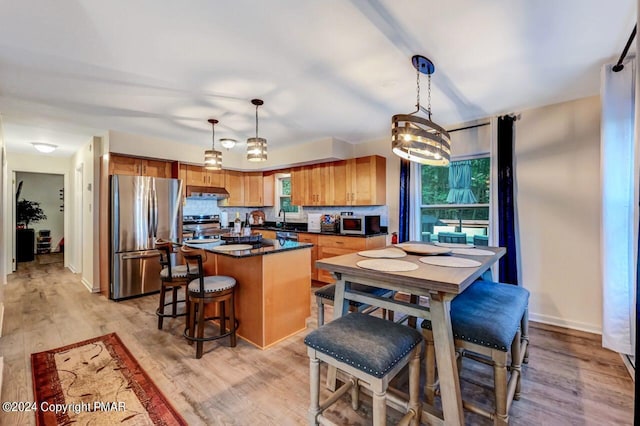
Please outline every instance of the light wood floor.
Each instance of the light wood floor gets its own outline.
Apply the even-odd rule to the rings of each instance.
[[[205,344],[205,354],[201,360],[194,359],[195,349],[181,338],[183,319],[165,320],[165,330],[157,331],[155,311],[157,295],[117,303],[87,292],[79,278],[58,264],[40,265],[33,262],[21,265],[19,272],[10,276],[5,292],[5,315],[0,347],[0,357],[5,357],[1,401],[31,401],[33,397],[29,354],[116,331],[125,344],[163,392],[190,425],[305,425],[308,402],[308,360],[303,342],[305,331],[263,352],[240,339],[237,348],[228,348],[225,341]],[[524,367],[523,394],[520,401],[514,401],[511,411],[511,425],[574,425],[631,424],[633,415],[633,384],[619,356],[601,348],[599,336],[578,332],[564,333],[549,327],[531,327],[530,363]],[[491,405],[490,391],[477,384],[492,377],[489,368],[465,359],[462,387],[465,397]],[[346,398],[329,414],[339,423],[357,425],[370,423],[370,404],[364,403],[358,412],[353,412]],[[34,424],[34,415],[0,413],[0,425]],[[467,424],[490,425],[487,420],[467,413]],[[316,327],[314,307],[309,323],[310,330]]]

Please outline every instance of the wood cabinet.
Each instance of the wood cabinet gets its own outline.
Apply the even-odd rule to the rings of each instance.
[[[292,203],[296,205],[339,206],[349,206],[384,205],[386,201],[386,158],[379,156],[366,156],[352,159],[293,168],[291,173],[292,191]]]
[[[298,233],[298,241],[305,243],[310,243],[314,245],[311,250],[311,278],[316,281],[318,276],[317,270],[315,266],[315,263],[318,258],[318,235],[309,233]]]
[[[144,159],[140,158],[111,153],[109,156],[109,174],[113,174],[137,176],[147,176],[165,178],[171,178],[171,163],[167,161],[159,160]]]
[[[230,196],[229,198],[219,201],[219,206],[244,206],[244,177],[242,172],[228,170],[225,171],[224,184],[224,188],[229,192]]]
[[[384,205],[386,202],[386,158],[379,156],[366,156],[332,163],[331,180],[333,183],[333,205],[352,205],[356,206],[375,205]]]
[[[263,238],[270,239],[275,239],[276,237],[276,232],[272,230],[266,230],[262,229],[258,231],[261,235],[262,233]]]
[[[358,251],[378,248],[382,248],[386,246],[386,235],[382,235],[370,237],[349,237],[339,236],[317,235],[317,260],[321,259],[353,253]],[[317,280],[326,283],[333,283],[335,280],[330,272],[322,269],[316,269]]]
[[[291,204],[299,206],[307,205],[307,201],[308,197],[307,193],[308,191],[308,171],[307,167],[295,167],[291,169]]]
[[[263,172],[263,206],[275,206],[275,172]]]
[[[262,172],[244,172],[244,206],[251,207],[255,206],[259,207],[264,205],[264,195],[263,176]],[[229,188],[226,189],[231,192]]]
[[[186,171],[186,185],[197,186],[224,187],[224,179],[225,173],[223,170],[215,171],[206,170],[204,167],[195,165],[185,165]]]

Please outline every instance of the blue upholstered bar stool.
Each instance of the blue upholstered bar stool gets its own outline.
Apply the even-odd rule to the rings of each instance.
[[[444,243],[448,243],[467,244],[467,237],[466,233],[452,232],[440,232],[438,235],[438,242]]]
[[[462,293],[452,300],[450,314],[456,350],[461,356],[459,362],[463,356],[491,365],[494,371],[495,410],[490,412],[476,405],[463,401],[464,408],[494,420],[494,424],[501,425],[508,424],[508,412],[513,399],[520,399],[521,364],[528,361],[528,305],[529,293],[526,289],[513,285],[480,280],[475,282]],[[430,321],[425,320],[421,323],[426,344],[425,358],[426,380],[424,392],[427,403],[433,404],[436,387],[435,355],[433,335]],[[507,366],[509,348],[511,352],[511,365]],[[512,372],[507,381],[508,369]]]
[[[315,294],[318,311],[317,316],[318,328],[324,324],[324,305],[328,305],[332,306],[335,298],[335,284],[329,284],[315,291]],[[354,283],[351,287],[355,290],[368,293],[374,295],[384,297],[392,297],[394,293],[393,291]],[[351,300],[345,300],[349,305],[349,310],[353,312],[361,312],[365,311],[369,312],[369,307],[371,311],[376,309],[375,307]],[[386,310],[383,310],[383,317],[386,317]]]
[[[185,288],[189,280],[188,276],[187,265],[179,265],[173,263],[172,258],[176,244],[169,241],[157,239],[154,247],[160,251],[160,261],[162,268],[160,274],[161,282],[159,304],[156,314],[158,318],[158,329],[163,329],[163,319],[166,317],[174,318],[187,315],[187,312],[177,313],[177,307],[178,303],[186,303],[186,289],[185,292],[185,299],[178,299],[178,292],[180,288]],[[172,300],[166,303],[166,295],[167,291],[172,291]],[[166,312],[167,306],[171,306],[171,313]]]
[[[187,289],[188,316],[187,325],[183,336],[191,342],[196,341],[196,359],[202,358],[204,342],[229,337],[231,347],[236,347],[236,330],[238,326],[238,322],[235,317],[235,292],[236,280],[232,277],[219,275],[211,276],[205,276],[204,272],[202,255],[196,250],[183,246],[181,250],[189,268],[190,276],[196,278],[189,282]],[[218,335],[205,337],[204,333],[205,323],[211,320],[219,320],[220,331]],[[205,306],[211,303],[218,303],[218,315],[205,317]],[[192,268],[193,264],[197,265],[197,274],[193,273]],[[225,326],[229,321],[229,331]]]
[[[391,399],[405,407],[406,411],[402,424],[418,425],[421,412],[421,405],[419,399],[419,382],[420,356],[422,335],[414,329],[372,316],[356,312],[345,315],[322,326],[308,334],[305,339],[310,360],[310,387],[311,401],[308,415],[309,425],[334,424],[323,415],[323,411],[338,400],[346,391],[351,391],[352,405],[354,409],[358,408],[359,386],[367,386],[373,392],[373,425],[377,426],[386,425],[386,411],[387,399]],[[349,375],[351,379],[334,392],[330,397],[321,404],[319,399],[320,389],[320,361],[325,362]],[[409,366],[409,401],[404,401],[387,393],[388,383],[408,364]]]

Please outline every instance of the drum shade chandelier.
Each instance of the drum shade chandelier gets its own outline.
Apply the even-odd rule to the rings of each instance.
[[[211,149],[205,151],[204,156],[204,168],[208,170],[222,170],[222,155],[221,151],[215,150],[215,125],[219,121],[215,119],[209,119],[208,121],[212,126],[212,142]]]
[[[259,162],[267,160],[267,139],[258,137],[258,107],[264,104],[263,100],[258,99],[254,99],[250,102],[256,106],[256,136],[252,138],[247,138],[247,160],[253,162]]]
[[[400,114],[392,116],[392,151],[399,156],[410,161],[423,164],[441,166],[449,164],[450,158],[450,138],[448,132],[431,120],[431,76],[435,71],[435,65],[427,58],[420,55],[414,55],[411,62],[416,70],[417,100],[415,112],[408,114]],[[428,106],[426,110],[420,105],[420,73],[428,75]],[[427,113],[427,118],[416,115],[421,111]]]

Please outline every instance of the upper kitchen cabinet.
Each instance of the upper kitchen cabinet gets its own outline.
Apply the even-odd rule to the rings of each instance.
[[[218,201],[220,206],[244,206],[244,173],[230,170],[225,170],[224,184],[223,186],[230,194],[229,198]]]
[[[109,174],[129,175],[138,176],[146,176],[164,178],[171,178],[171,163],[167,161],[146,159],[111,153],[109,156]]]
[[[313,165],[307,167],[307,178],[306,205],[328,206],[332,204],[333,194],[333,186],[331,178],[331,163],[322,163]]]
[[[225,172],[221,170],[217,171],[206,170],[205,167],[193,165],[186,165],[186,185],[197,186],[225,187]]]
[[[262,172],[244,172],[244,206],[251,207],[259,207],[264,206],[264,197],[263,174]],[[231,193],[231,188],[226,189]]]
[[[334,162],[331,164],[331,179],[333,189],[332,204],[337,206],[344,205],[364,206],[369,205],[384,205],[386,202],[386,158],[379,156],[369,156]]]
[[[275,172],[272,171],[268,172],[263,172],[263,206],[274,206],[275,200]]]
[[[309,187],[308,168],[306,167],[295,167],[291,169],[291,204],[299,206],[308,205],[308,199],[310,198],[308,194]]]

